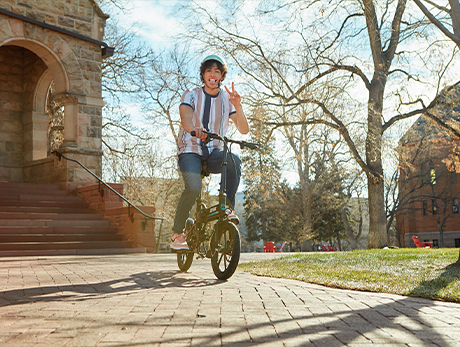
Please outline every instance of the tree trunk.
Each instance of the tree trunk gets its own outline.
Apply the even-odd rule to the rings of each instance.
[[[386,234],[387,236],[386,223],[385,202],[383,176],[382,155],[382,136],[383,132],[382,123],[383,98],[387,77],[385,71],[383,70],[376,70],[369,90],[368,111],[368,129],[366,141],[366,161],[370,171],[368,174],[368,193],[369,215],[369,243],[368,248],[381,248],[387,245]]]
[[[373,180],[369,179],[368,183],[369,223],[369,243],[368,248],[383,248],[386,244],[387,240],[386,235],[386,220],[385,209],[380,206],[384,206],[384,190],[383,183],[377,184],[374,183]]]
[[[343,206],[340,211],[341,213],[342,221],[344,225],[345,230],[348,237],[348,242],[350,243],[350,247],[353,251],[357,249],[357,241],[353,232],[353,231],[350,226],[347,214],[346,215],[346,210]]]

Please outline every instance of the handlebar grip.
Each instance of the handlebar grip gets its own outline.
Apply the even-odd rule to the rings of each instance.
[[[258,149],[259,147],[259,145],[254,143],[245,143],[245,147],[248,147],[250,149]]]

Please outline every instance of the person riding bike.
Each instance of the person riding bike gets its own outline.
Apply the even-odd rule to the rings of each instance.
[[[222,150],[219,146],[219,140],[206,141],[207,137],[203,130],[211,131],[225,137],[231,119],[240,133],[246,135],[249,131],[249,126],[241,104],[241,96],[236,92],[233,81],[231,91],[226,87],[221,88],[221,84],[226,77],[227,69],[225,62],[220,56],[213,54],[204,58],[201,64],[200,71],[202,86],[187,90],[183,93],[179,109],[182,128],[178,137],[178,161],[185,187],[182,193],[176,210],[170,247],[173,250],[183,250],[188,248],[183,231],[185,223],[196,200],[202,189],[201,166],[205,164],[209,173],[222,173]],[[233,209],[235,197],[240,180],[241,172],[241,161],[237,155],[232,154],[233,160],[229,160],[227,167],[227,183],[226,190],[231,210]],[[228,218],[238,218],[232,213]],[[197,134],[194,136],[190,135],[193,130]]]

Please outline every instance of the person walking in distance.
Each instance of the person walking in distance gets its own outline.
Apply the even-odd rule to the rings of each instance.
[[[225,137],[229,124],[229,119],[233,122],[239,132],[246,135],[249,131],[249,126],[241,104],[241,96],[237,93],[233,81],[230,90],[226,87],[222,88],[221,84],[226,77],[227,69],[225,62],[220,56],[213,54],[203,59],[200,68],[202,86],[187,90],[183,93],[179,109],[182,128],[178,137],[178,159],[179,167],[185,186],[178,203],[172,230],[173,232],[170,245],[171,250],[184,250],[188,249],[183,231],[185,222],[188,217],[197,197],[201,193],[202,185],[201,173],[203,164],[207,166],[207,170],[211,173],[222,173],[222,151],[219,140],[206,141],[207,136],[202,130],[210,131]],[[227,171],[227,182],[226,191],[230,206],[233,211],[235,195],[240,181],[241,171],[241,160],[237,155],[232,154],[233,160],[228,160]],[[237,223],[237,216],[232,212],[227,218]],[[190,134],[195,131],[195,137]]]

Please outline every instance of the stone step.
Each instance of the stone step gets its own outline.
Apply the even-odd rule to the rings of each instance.
[[[85,209],[89,208],[87,203],[83,202],[81,199],[80,202],[76,202],[54,201],[32,201],[10,200],[0,200],[0,210],[3,210],[4,207],[18,208],[21,207],[34,207],[38,208],[45,207],[63,207],[68,208]]]
[[[82,198],[77,196],[62,195],[56,195],[34,194],[4,194],[4,195],[0,193],[0,201],[32,201],[37,202],[41,201],[52,202],[56,202],[79,203],[83,202]]]
[[[104,216],[95,212],[81,197],[67,195],[65,191],[60,189],[60,185],[54,185],[8,182],[0,182],[0,256],[26,256],[104,254],[146,253],[145,247],[134,248],[132,242],[127,240],[116,228],[111,227],[109,220],[104,220]]]
[[[10,226],[0,226],[0,234],[13,234],[17,235],[26,234],[79,234],[84,233],[89,231],[94,234],[94,233],[111,234],[117,234],[118,232],[116,228],[106,227],[90,228],[66,227],[32,227]]]
[[[41,257],[46,256],[57,256],[80,255],[102,255],[123,254],[142,253],[146,253],[146,248],[142,247],[136,248],[111,248],[89,249],[58,249],[36,250],[16,250],[0,251],[0,257],[14,257],[37,256]]]
[[[0,243],[0,251],[8,251],[39,250],[54,250],[74,249],[72,250],[81,249],[90,249],[113,248],[128,248],[132,247],[132,243],[129,241],[87,241],[83,242],[22,242]]]
[[[101,233],[93,233],[71,234],[40,234],[36,233],[30,234],[6,234],[2,233],[0,236],[0,243],[28,243],[45,242],[49,243],[70,242],[77,242],[114,241],[123,241],[123,237],[121,234],[111,233],[107,234]]]
[[[96,212],[86,207],[73,207],[51,206],[19,206],[21,205],[15,206],[6,206],[0,205],[0,213],[49,213],[77,214],[91,213],[93,214]]]
[[[11,227],[9,226],[30,227],[40,227],[67,228],[71,227],[88,228],[105,228],[110,226],[109,220],[71,220],[73,219],[65,220],[48,220],[16,219],[2,219],[0,222],[0,226]]]
[[[2,220],[14,219],[35,220],[51,220],[55,221],[64,220],[102,220],[104,216],[88,210],[88,213],[61,213],[23,212],[0,212],[0,225],[2,224]]]
[[[21,189],[17,189],[13,187],[0,187],[0,194],[5,195],[24,195],[22,194],[30,195],[34,195],[57,196],[67,196],[67,192],[64,190],[47,189],[35,188],[33,187]]]
[[[54,191],[63,191],[60,186],[59,184],[43,184],[37,183],[15,182],[0,182],[0,191],[3,189],[15,189],[16,191],[27,190],[33,190]]]

